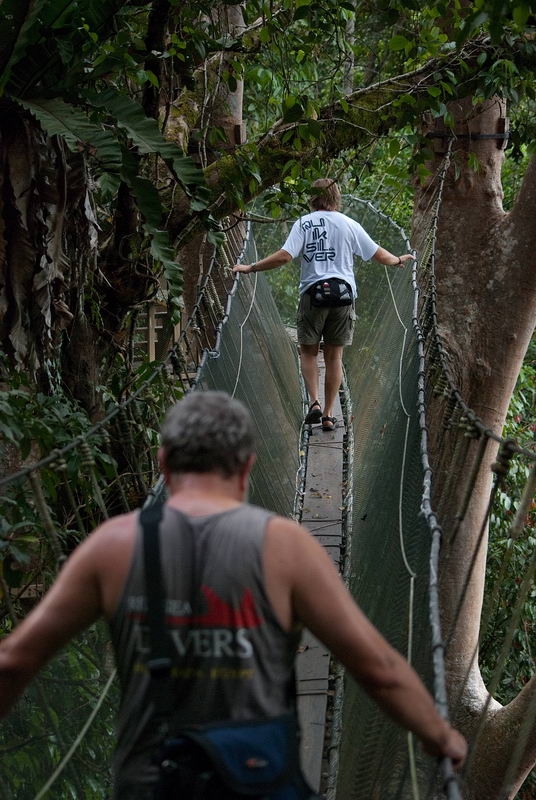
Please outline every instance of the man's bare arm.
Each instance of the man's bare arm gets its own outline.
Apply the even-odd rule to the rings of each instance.
[[[5,715],[30,681],[58,650],[62,648],[70,639],[97,619],[102,611],[100,586],[95,569],[95,539],[90,536],[67,560],[52,587],[40,602],[9,636],[0,642],[0,716]]]
[[[233,266],[233,272],[240,272],[248,274],[252,272],[266,271],[280,267],[292,260],[292,256],[285,249],[281,249],[251,264],[237,264]]]
[[[392,718],[418,736],[427,751],[434,755],[451,757],[456,765],[463,761],[466,751],[466,740],[439,715],[432,697],[412,667],[383,637],[358,607],[344,586],[334,566],[323,548],[304,530],[287,521],[279,521],[274,539],[279,569],[291,585],[291,606],[296,616],[344,665],[350,673]]]
[[[388,266],[394,266],[403,267],[405,262],[414,260],[414,256],[408,253],[397,257],[384,248],[379,247],[372,258],[379,263]]]

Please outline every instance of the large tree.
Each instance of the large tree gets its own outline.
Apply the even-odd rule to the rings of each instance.
[[[425,226],[426,163],[443,158],[444,150],[425,143],[444,142],[454,132],[455,143],[438,233],[437,260],[441,330],[462,395],[489,427],[499,434],[536,315],[535,217],[536,163],[531,160],[513,210],[506,215],[501,206],[501,167],[506,98],[518,116],[531,97],[536,54],[531,3],[384,3],[372,8],[365,2],[289,0],[268,7],[250,0],[239,6],[226,3],[119,0],[4,0],[0,25],[0,162],[1,166],[0,325],[5,381],[11,368],[25,369],[42,389],[52,392],[62,383],[94,416],[100,412],[96,387],[105,382],[110,363],[124,347],[128,314],[153,293],[163,273],[173,308],[182,289],[177,251],[186,265],[190,290],[202,260],[202,241],[219,237],[218,220],[241,209],[264,190],[277,187],[276,201],[281,208],[299,196],[311,177],[330,169],[354,183],[363,160],[373,165],[373,145],[389,136],[411,143],[407,166],[422,177],[416,197],[415,234]],[[466,597],[467,611],[456,631],[456,652],[462,655],[450,672],[453,685],[471,670],[463,718],[468,730],[484,707],[486,692],[473,659],[482,597],[484,545]],[[456,538],[461,551],[448,551],[444,616],[447,627],[464,582],[459,566],[472,551],[479,505],[465,521],[467,536]],[[502,770],[509,753],[496,706],[491,706],[489,740],[498,741],[492,763]],[[523,714],[535,681],[503,715],[505,731]],[[512,137],[519,152],[531,143],[533,130],[525,119]],[[482,799],[478,788],[488,762],[477,760],[468,791]],[[479,502],[485,503],[489,465],[483,462]],[[249,130],[245,141],[241,91]],[[501,369],[490,369],[500,351]],[[534,744],[524,764],[535,761]],[[357,18],[351,40],[345,36]],[[441,486],[441,460],[436,465]]]
[[[468,97],[448,103],[457,138],[453,140],[437,231],[435,259],[439,341],[443,349],[449,381],[473,413],[478,425],[471,430],[471,419],[465,419],[470,431],[469,448],[458,445],[468,433],[451,424],[453,410],[441,395],[430,392],[429,421],[434,473],[434,506],[440,510],[443,538],[441,580],[442,625],[449,642],[447,653],[447,676],[456,722],[472,740],[478,732],[465,794],[468,799],[513,797],[536,760],[536,675],[532,678],[514,700],[503,706],[490,696],[482,678],[478,658],[481,614],[484,595],[488,537],[487,524],[492,483],[501,473],[501,463],[497,464],[497,438],[501,436],[509,402],[534,329],[536,310],[536,224],[530,210],[536,198],[536,160],[530,162],[512,210],[505,212],[502,205],[501,168],[504,159],[503,136],[506,113],[504,100],[495,97],[476,105]],[[521,735],[520,728],[532,716],[532,724],[523,731],[524,746],[506,795],[503,780]],[[443,124],[435,124],[429,132],[435,138],[435,168],[441,169],[447,148]],[[418,193],[417,226],[430,224],[428,214],[418,212],[430,203],[425,189]],[[464,500],[471,479],[475,483],[468,503]],[[508,468],[508,450],[503,467]]]

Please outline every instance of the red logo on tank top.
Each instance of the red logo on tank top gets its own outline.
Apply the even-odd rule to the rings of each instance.
[[[187,625],[203,627],[224,627],[230,629],[249,629],[261,626],[261,620],[257,612],[251,590],[245,590],[238,608],[234,608],[231,604],[220,598],[210,587],[202,585],[201,590],[207,602],[207,608],[206,612],[189,616],[175,616],[167,615],[166,620],[169,625],[174,626]]]
[[[245,589],[237,609],[230,603],[220,598],[212,588],[202,585],[201,591],[206,601],[206,611],[199,613],[174,615],[166,612],[166,623],[171,627],[187,626],[192,627],[225,628],[239,630],[257,628],[262,624],[262,620],[257,611],[254,598],[250,589]],[[143,605],[139,610],[132,610],[128,615],[131,619],[141,622],[146,621],[147,617],[146,611],[141,609],[145,607],[145,601],[142,597]]]

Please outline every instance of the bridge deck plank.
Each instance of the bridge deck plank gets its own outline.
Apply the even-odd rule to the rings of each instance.
[[[337,417],[337,428],[332,432],[325,432],[317,425],[311,427],[308,451],[304,502],[301,522],[324,547],[334,562],[338,567],[341,557],[342,527],[342,475],[344,428],[340,404],[338,400],[333,414]],[[322,759],[326,726],[326,715],[329,687],[330,653],[309,631],[305,630],[297,660],[297,677],[298,709],[302,732],[302,743],[301,754],[304,773],[316,792],[320,789],[322,777]],[[320,387],[324,382],[324,364],[320,356]]]

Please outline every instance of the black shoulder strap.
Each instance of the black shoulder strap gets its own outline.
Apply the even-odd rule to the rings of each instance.
[[[166,737],[169,727],[169,705],[171,694],[170,686],[171,682],[172,655],[171,640],[165,622],[165,594],[162,577],[159,528],[163,513],[163,506],[159,503],[142,509],[140,519],[143,535],[143,551],[146,591],[150,651],[147,666],[150,676],[151,691],[160,735]],[[190,593],[192,601],[197,571],[196,570],[192,529],[184,515],[179,514],[184,529],[190,532],[190,566],[185,573],[191,576]],[[184,682],[183,692],[188,693],[188,683]],[[174,696],[177,703],[176,690]]]
[[[149,628],[150,644],[150,658],[148,662],[148,669],[153,677],[169,674],[171,666],[169,638],[165,623],[165,597],[162,580],[160,546],[159,527],[162,518],[163,508],[162,503],[156,503],[142,509],[140,516],[140,522],[143,532],[143,548],[147,606],[147,619]]]

